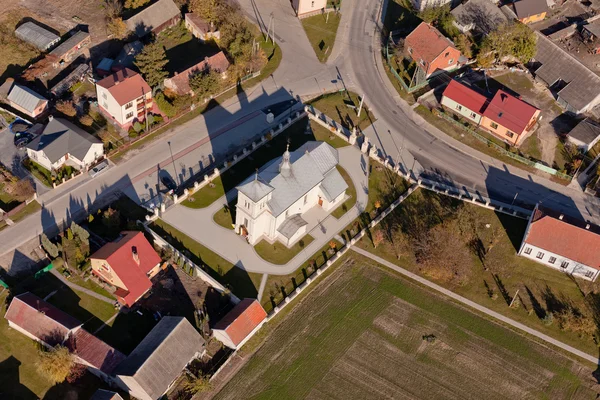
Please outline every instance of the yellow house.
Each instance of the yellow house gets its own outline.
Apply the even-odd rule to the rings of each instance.
[[[519,21],[525,24],[533,23],[544,20],[546,16],[548,10],[548,6],[545,0],[521,0],[513,3],[513,9]]]

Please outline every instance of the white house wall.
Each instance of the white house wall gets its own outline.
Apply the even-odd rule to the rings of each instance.
[[[598,270],[557,254],[538,247],[525,242],[521,247],[519,254],[520,255],[544,265],[566,273],[573,274],[585,279],[593,281],[597,278]],[[568,262],[568,266],[566,268],[562,268],[561,266],[563,262]],[[556,259],[554,263],[550,263],[550,259],[552,256]],[[542,254],[541,258],[538,258],[538,253]],[[585,276],[587,272],[589,275]],[[528,251],[529,248],[532,251]]]
[[[121,123],[123,119],[124,114],[122,112],[122,108],[120,104],[115,100],[111,93],[107,89],[100,86],[96,85],[98,102],[101,107],[107,112],[117,121]]]
[[[228,334],[223,330],[213,330],[213,336],[223,343],[223,344],[232,349],[236,349],[236,347],[232,340],[230,338]]]
[[[42,151],[36,151],[28,148],[27,150],[27,154],[30,159],[47,169],[50,170],[52,169],[52,164]]]
[[[293,6],[299,16],[300,15],[320,10],[326,7],[327,0],[293,0]]]
[[[104,148],[102,143],[95,143],[90,146],[90,148],[87,153],[84,157],[82,161],[83,165],[89,165],[93,163],[99,158],[104,155]]]
[[[443,96],[442,99],[441,104],[445,106],[454,113],[458,114],[474,122],[479,125],[482,119],[482,115],[472,110],[471,110],[464,106],[445,96]]]

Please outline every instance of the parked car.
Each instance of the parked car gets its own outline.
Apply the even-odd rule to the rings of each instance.
[[[104,160],[89,171],[89,175],[93,178],[108,169],[109,165],[109,164],[108,160]]]
[[[14,142],[15,146],[19,149],[23,148],[37,136],[29,132],[16,132],[14,136]]]

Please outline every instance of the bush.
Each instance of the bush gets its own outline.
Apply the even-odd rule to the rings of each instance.
[[[76,116],[77,112],[77,111],[73,102],[71,101],[62,100],[57,102],[55,108],[56,106],[56,110],[65,115],[65,116],[72,117]]]
[[[137,132],[132,128],[130,128],[128,132],[128,136],[132,139],[137,138],[139,136],[138,132]]]
[[[159,108],[166,116],[170,117],[174,117],[176,114],[176,109],[174,106],[166,97],[162,92],[158,92],[155,97],[155,99],[156,103]]]
[[[94,120],[89,114],[88,116],[87,114],[80,117],[79,120],[80,123],[85,126],[92,126],[93,122],[94,124]]]
[[[138,121],[136,121],[133,126],[134,131],[139,134],[143,129],[143,128],[142,124]]]

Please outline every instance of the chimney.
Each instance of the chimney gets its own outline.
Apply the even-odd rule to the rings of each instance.
[[[132,255],[134,260],[139,267],[140,263],[138,252],[136,246],[132,246]]]
[[[53,115],[49,115],[48,118],[49,121],[53,121]]]
[[[588,230],[590,229],[590,224],[589,223],[587,224],[586,225],[585,229]]]
[[[559,220],[563,220],[564,216],[564,214],[560,214],[559,219]]]

